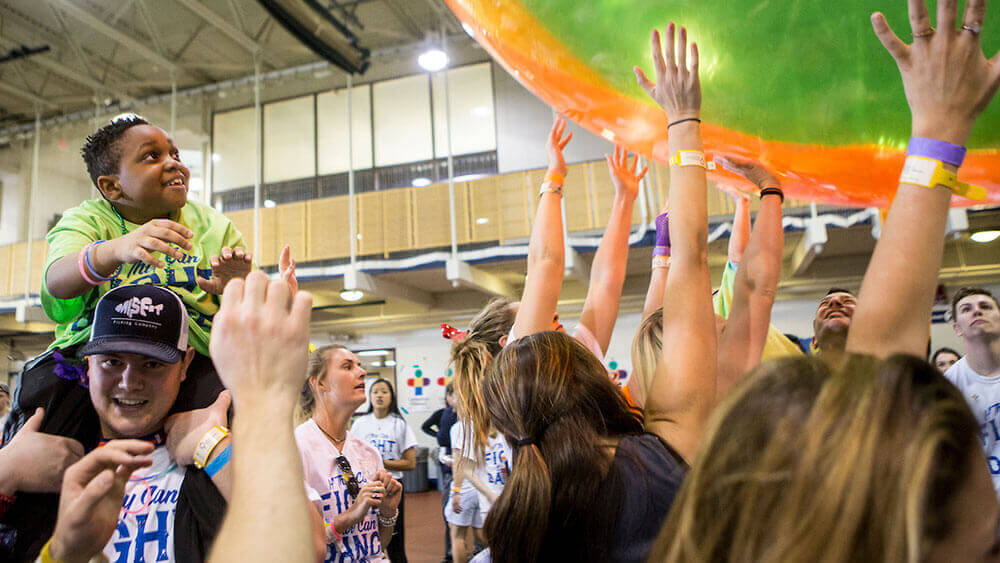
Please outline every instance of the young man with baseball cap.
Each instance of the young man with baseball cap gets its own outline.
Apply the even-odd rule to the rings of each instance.
[[[125,485],[125,494],[115,531],[102,553],[112,562],[139,561],[203,561],[223,518],[231,479],[227,467],[231,442],[226,424],[230,395],[224,391],[215,403],[203,409],[168,416],[195,352],[188,344],[188,319],[182,299],[168,289],[151,285],[125,285],[107,292],[97,304],[91,338],[78,352],[87,362],[86,377],[91,403],[99,419],[102,439],[98,449],[110,440],[137,439],[152,444],[151,465],[134,471]],[[58,545],[50,546],[55,560],[68,559]],[[44,539],[52,532],[53,513],[46,530],[38,530]]]

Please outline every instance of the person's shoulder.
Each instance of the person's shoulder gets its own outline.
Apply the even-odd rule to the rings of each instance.
[[[295,428],[293,432],[294,436],[297,441],[302,441],[307,440],[319,430],[316,424],[311,418],[306,420],[297,426]]]
[[[61,214],[61,218],[57,226],[68,221],[82,221],[93,223],[98,221],[105,222],[117,222],[117,217],[113,208],[107,200],[101,199],[84,200],[78,205],[64,210]]]
[[[209,227],[213,227],[228,226],[231,222],[229,218],[214,208],[199,201],[189,200],[181,211],[184,217],[184,221],[189,227],[193,227],[192,223]]]
[[[350,425],[350,428],[353,432],[353,429],[367,425],[371,423],[374,419],[374,413],[367,413],[357,417]]]
[[[968,364],[967,359],[964,355],[954,364],[944,372],[945,377],[957,385],[959,380],[970,375],[977,375]]]

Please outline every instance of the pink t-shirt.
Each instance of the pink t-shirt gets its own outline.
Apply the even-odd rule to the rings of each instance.
[[[384,469],[384,464],[378,451],[348,431],[342,452],[337,449],[311,418],[297,427],[294,434],[302,459],[307,495],[326,521],[332,521],[335,516],[347,510],[353,502],[349,494],[342,474],[335,461],[342,453],[347,458],[360,487],[374,479],[378,471]],[[372,508],[363,520],[342,534],[344,551],[340,552],[335,544],[329,543],[325,563],[365,562],[389,562],[383,548],[378,529],[377,512]]]

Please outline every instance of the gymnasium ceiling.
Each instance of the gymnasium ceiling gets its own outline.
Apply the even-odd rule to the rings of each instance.
[[[33,121],[37,107],[45,118],[111,104],[170,92],[174,82],[180,90],[253,75],[255,56],[259,57],[262,72],[286,69],[321,60],[290,34],[254,0],[1,0],[0,5],[0,57],[23,47],[48,51],[0,63],[0,129]],[[433,34],[444,32],[454,41],[472,43],[442,0],[321,0],[317,1],[358,38],[358,45],[371,50],[373,67],[402,49],[417,49]]]

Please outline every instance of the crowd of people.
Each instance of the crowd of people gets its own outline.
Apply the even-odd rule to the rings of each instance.
[[[757,162],[731,155],[714,155],[720,167],[745,181],[746,191],[735,191],[736,213],[722,285],[713,293],[708,263],[707,165],[702,139],[698,46],[675,23],[651,34],[652,78],[635,66],[636,81],[664,111],[671,157],[669,203],[657,219],[649,287],[632,350],[633,375],[625,382],[604,364],[623,290],[633,207],[646,169],[621,146],[606,157],[615,192],[610,217],[598,248],[579,323],[567,332],[556,313],[565,269],[562,201],[567,167],[562,153],[573,136],[557,117],[546,144],[549,162],[532,225],[522,299],[493,299],[461,331],[445,325],[454,375],[445,407],[423,425],[438,440],[449,557],[456,561],[1000,561],[1000,309],[995,296],[980,288],[962,288],[951,298],[951,320],[966,354],[942,347],[928,359],[931,314],[942,256],[946,217],[970,130],[1000,85],[1000,56],[985,59],[980,43],[986,0],[968,0],[960,18],[956,0],[938,0],[935,28],[923,0],[908,0],[912,44],[899,39],[879,12],[871,17],[875,33],[898,67],[912,118],[912,134],[899,185],[859,291],[833,287],[817,304],[811,340],[784,335],[770,323],[783,257],[782,181]],[[88,137],[82,155],[101,197],[68,210],[50,233],[41,304],[58,326],[51,348],[25,365],[5,424],[0,459],[0,559],[15,561],[372,561],[406,562],[402,473],[415,467],[417,438],[401,416],[391,381],[370,381],[356,354],[339,343],[308,351],[311,295],[298,289],[291,251],[285,247],[275,279],[255,270],[240,234],[222,214],[186,198],[189,173],[165,131],[135,116],[115,120]],[[761,203],[752,222],[748,203],[752,193]]]

